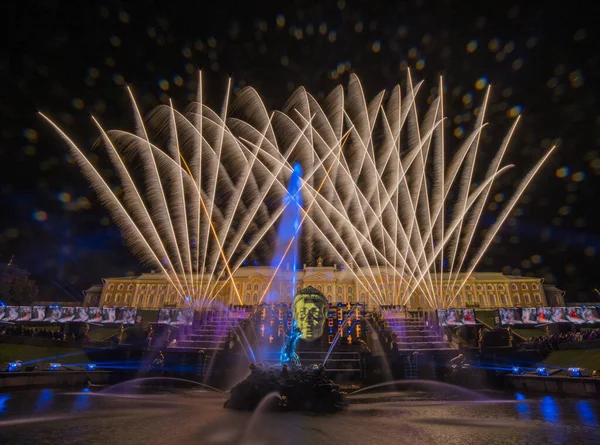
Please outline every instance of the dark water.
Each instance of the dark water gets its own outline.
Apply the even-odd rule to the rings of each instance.
[[[0,444],[62,445],[67,444],[101,445],[118,444],[166,445],[191,444],[300,444],[342,444],[346,445],[421,444],[600,444],[600,403],[596,400],[558,398],[551,396],[527,398],[520,394],[496,394],[493,401],[455,402],[433,399],[429,393],[408,392],[399,394],[362,394],[352,398],[353,402],[346,412],[323,416],[294,413],[248,413],[227,411],[222,408],[224,396],[216,393],[196,390],[183,390],[124,397],[98,395],[92,392],[70,393],[47,389],[43,390],[0,394]]]

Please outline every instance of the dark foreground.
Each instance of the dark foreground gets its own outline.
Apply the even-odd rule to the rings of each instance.
[[[350,397],[351,404],[348,409],[333,415],[321,415],[294,413],[237,412],[223,409],[225,395],[201,390],[173,390],[166,392],[139,394],[135,396],[105,395],[91,392],[67,393],[54,390],[42,390],[0,394],[0,444],[64,445],[69,444],[103,445],[110,444],[172,445],[185,444],[303,444],[330,444],[335,443],[369,445],[374,444],[486,444],[600,444],[600,403],[595,400],[554,398],[550,396],[528,399],[519,394],[494,395],[495,400],[470,402],[435,400],[429,392],[407,392],[400,394],[362,394]]]

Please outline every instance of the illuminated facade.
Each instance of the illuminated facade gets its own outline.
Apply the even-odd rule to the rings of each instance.
[[[387,305],[400,305],[405,301],[408,308],[427,308],[431,306],[421,289],[417,289],[408,296],[406,286],[401,286],[399,278],[394,279],[392,274],[377,274],[374,281],[370,269],[341,270],[335,266],[306,267],[296,272],[296,286],[298,290],[310,285],[322,292],[330,303],[342,302],[367,303],[372,308],[381,302]],[[473,273],[459,289],[463,278],[460,274],[456,283],[448,283],[447,276],[442,283],[433,281],[428,282],[428,292],[443,293],[445,300],[450,301],[453,293],[460,292],[448,307],[479,307],[483,308],[543,306],[548,305],[541,278],[508,276],[498,273]],[[255,305],[261,302],[276,303],[290,303],[292,292],[292,271],[280,271],[272,281],[273,269],[267,266],[240,267],[234,274],[235,289],[230,281],[223,280],[217,284],[207,276],[199,277],[201,283],[194,283],[192,295],[198,295],[198,287],[215,289],[216,299],[226,305]],[[165,276],[158,273],[149,273],[134,277],[108,278],[104,280],[99,303],[104,306],[130,306],[139,308],[156,309],[164,307],[175,307],[185,305],[185,301]],[[373,282],[377,282],[377,289],[374,288]],[[371,291],[374,298],[368,296]]]

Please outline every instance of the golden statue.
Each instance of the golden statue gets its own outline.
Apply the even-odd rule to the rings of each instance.
[[[299,291],[294,300],[293,309],[293,315],[297,325],[302,333],[302,339],[306,341],[313,341],[321,337],[323,333],[324,323],[327,314],[328,304],[326,297],[319,291],[311,286]]]

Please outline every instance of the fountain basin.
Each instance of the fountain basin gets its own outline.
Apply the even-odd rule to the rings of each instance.
[[[279,393],[280,397],[274,399],[263,408],[269,411],[302,411],[328,413],[336,412],[347,406],[347,401],[337,385],[332,382],[324,373],[323,368],[315,369],[300,368],[284,369],[278,367],[252,367],[250,375],[231,389],[229,398],[225,403],[224,407],[230,409],[252,411],[259,405],[264,398],[274,393]]]

